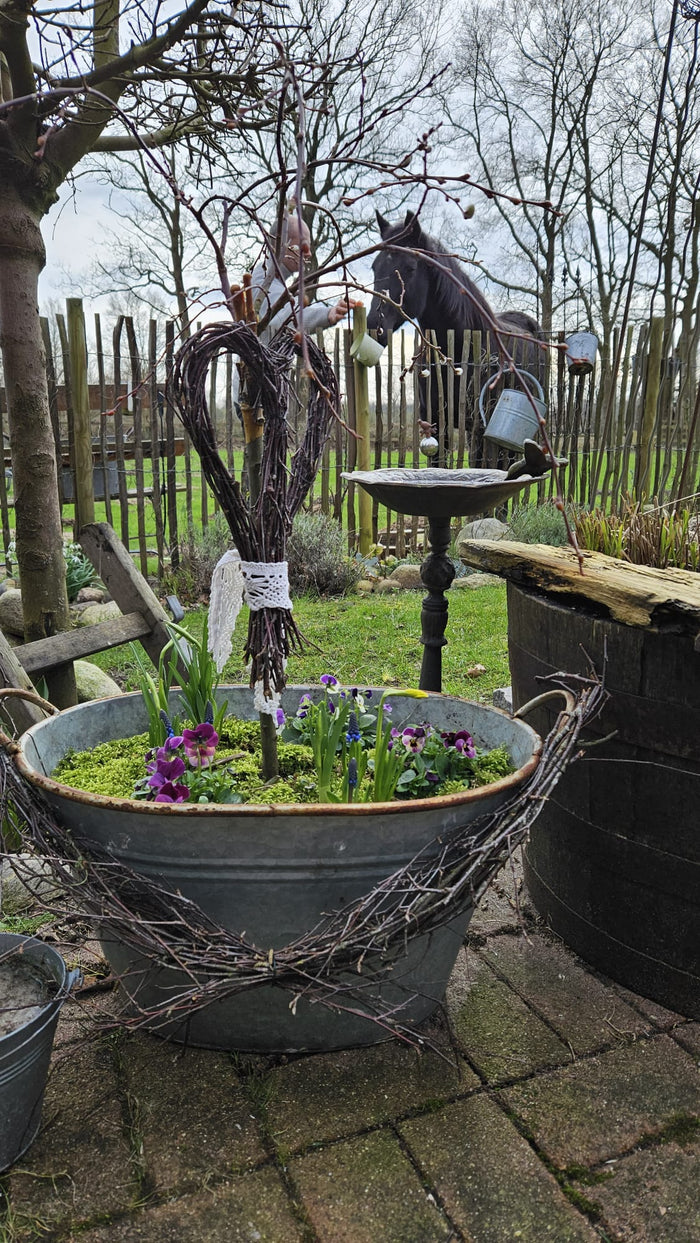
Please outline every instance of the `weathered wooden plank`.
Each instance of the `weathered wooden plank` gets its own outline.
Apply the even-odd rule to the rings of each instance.
[[[96,569],[97,573],[124,614],[140,613],[149,627],[149,632],[140,637],[141,643],[156,666],[164,644],[169,643],[168,616],[145,579],[136,568],[129,554],[111,527],[104,523],[96,523],[85,526],[79,533],[79,542]]]
[[[26,673],[33,674],[139,639],[150,633],[150,625],[139,611],[127,615],[62,633],[19,646],[13,651]]]
[[[14,650],[0,630],[0,682],[4,688],[16,688],[32,692],[36,689],[17,658]],[[19,735],[35,724],[45,719],[46,715],[39,706],[20,698],[2,699],[2,716],[8,718],[15,733]]]
[[[686,625],[688,630],[700,631],[700,575],[678,569],[661,569],[628,563],[594,552],[583,551],[583,572],[573,549],[540,545],[529,545],[508,541],[469,540],[460,544],[460,557],[467,565],[502,575],[517,584],[558,595],[567,594],[588,600],[606,608],[611,618],[628,625],[644,627],[673,618]]]

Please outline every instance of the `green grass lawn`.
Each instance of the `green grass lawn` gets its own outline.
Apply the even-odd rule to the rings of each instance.
[[[316,683],[323,672],[332,672],[344,685],[418,686],[422,656],[420,613],[423,596],[421,592],[407,592],[395,595],[359,595],[324,600],[305,598],[295,600],[294,615],[308,645],[304,654],[290,657],[287,674],[289,684]],[[494,689],[509,684],[505,585],[493,585],[475,590],[453,589],[449,594],[448,644],[443,650],[443,688],[444,692],[489,702]],[[99,654],[92,659],[130,689],[137,688],[133,651],[127,647]],[[223,680],[234,683],[247,682],[242,656],[248,613],[243,607],[234,638],[232,656],[224,669]],[[203,609],[188,611],[185,624],[196,633],[201,629]],[[486,672],[474,678],[467,672],[476,665],[483,665]]]

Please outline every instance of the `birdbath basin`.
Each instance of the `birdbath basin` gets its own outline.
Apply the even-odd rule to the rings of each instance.
[[[455,470],[426,467],[421,469],[391,468],[366,471],[343,472],[343,478],[364,488],[372,497],[396,512],[430,519],[473,516],[504,503],[524,487],[538,481],[538,477],[526,474],[509,479],[506,471],[495,469],[469,469]]]
[[[544,467],[539,473],[512,473],[497,469],[391,468],[366,471],[343,472],[343,478],[362,487],[375,499],[395,512],[427,518],[430,553],[421,565],[420,576],[429,593],[423,600],[421,615],[423,654],[419,687],[424,690],[441,692],[442,668],[442,649],[448,641],[445,637],[448,608],[445,592],[455,577],[454,565],[446,554],[451,540],[451,518],[477,515],[504,503],[523,488],[538,481],[548,466],[544,465],[544,456],[537,450]]]

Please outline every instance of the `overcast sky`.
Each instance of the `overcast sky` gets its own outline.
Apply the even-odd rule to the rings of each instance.
[[[39,289],[40,305],[54,298],[63,299],[79,292],[73,283],[87,269],[103,242],[105,224],[108,218],[105,188],[82,177],[74,194],[68,185],[61,187],[59,201],[49,212],[42,225],[47,256],[46,266],[40,277]]]

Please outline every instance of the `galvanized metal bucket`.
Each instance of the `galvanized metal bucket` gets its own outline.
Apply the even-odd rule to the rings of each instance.
[[[591,332],[577,332],[570,335],[566,340],[567,351],[566,355],[568,370],[574,376],[590,374],[594,367],[598,345],[598,338]]]
[[[0,933],[0,972],[4,963],[12,963],[16,955],[21,955],[22,965],[31,968],[48,987],[51,997],[30,1020],[24,1022],[18,1014],[18,1026],[0,1039],[0,1172],[8,1169],[30,1146],[39,1130],[42,1106],[53,1042],[60,1009],[80,976],[79,970],[68,971],[65,962],[57,951],[37,939],[16,934]]]
[[[419,718],[445,730],[469,729],[479,747],[507,746],[517,771],[484,788],[410,802],[340,805],[168,805],[90,795],[58,783],[49,775],[68,751],[146,731],[147,717],[141,694],[82,704],[31,728],[22,738],[17,763],[23,775],[43,792],[60,820],[82,839],[108,850],[135,870],[156,878],[194,901],[216,922],[245,936],[265,953],[286,946],[313,929],[325,915],[367,894],[440,836],[496,809],[516,793],[539,764],[541,741],[531,728],[494,708],[435,693],[420,701],[392,695],[392,721],[399,727]],[[376,1042],[386,1037],[358,1003],[338,1012],[301,997],[291,1010],[289,993],[268,983],[215,1004],[159,1032],[206,1047],[275,1051],[336,1048]],[[417,1023],[440,1004],[472,912],[460,910],[448,927],[408,941],[405,954],[389,967],[368,960],[361,978],[369,999],[367,1013],[378,1000],[385,1009],[402,1006],[401,1017]],[[102,944],[114,972],[127,975],[126,986],[142,1005],[166,1008],[169,1000],[192,982],[172,968],[155,969],[104,934]],[[250,689],[229,686],[218,691],[232,713],[243,719],[256,719]],[[320,695],[318,688],[288,687],[282,701],[285,712],[295,713],[301,694]]]
[[[487,426],[486,414],[484,408],[484,396],[495,376],[490,377],[482,387],[479,398],[479,410],[485,429],[484,435],[488,439],[509,449],[521,452],[525,439],[536,439],[540,425],[540,419],[544,419],[546,412],[542,387],[536,377],[527,372],[519,372],[531,382],[539,396],[530,398],[528,394],[515,389],[506,388],[501,393]]]

